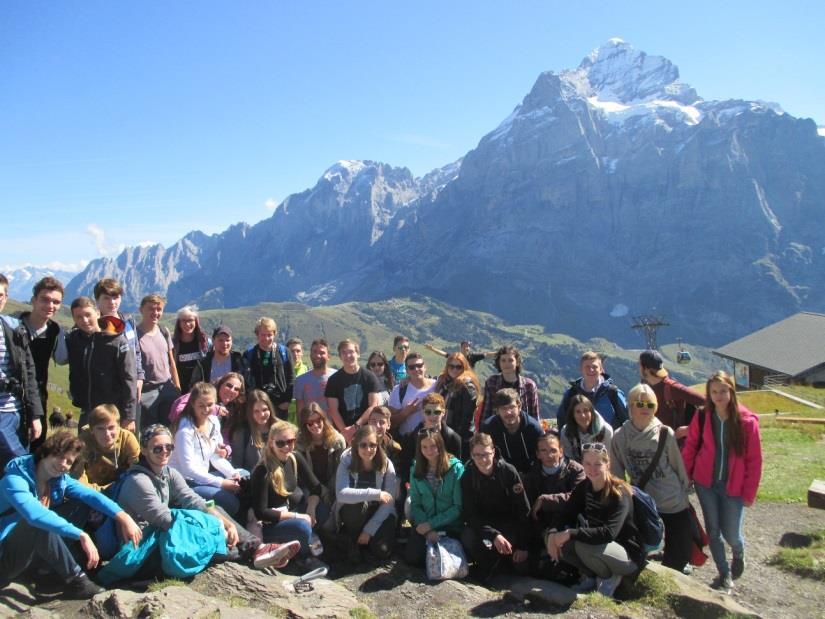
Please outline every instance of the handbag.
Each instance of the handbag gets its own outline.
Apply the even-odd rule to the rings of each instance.
[[[428,542],[426,554],[426,575],[429,580],[443,580],[465,578],[469,572],[467,559],[464,550],[460,541],[442,534],[437,542]]]

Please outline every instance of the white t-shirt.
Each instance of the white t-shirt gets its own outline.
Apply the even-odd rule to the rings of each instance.
[[[406,390],[403,401],[399,401],[400,397],[400,383],[394,387],[389,400],[389,407],[396,409],[401,409],[409,403],[418,398],[422,399],[427,394],[433,391],[436,385],[436,381],[428,378],[429,384],[420,390],[411,383],[407,382]],[[421,403],[420,401],[415,411],[399,426],[399,434],[404,437],[414,430],[423,420],[423,415]]]

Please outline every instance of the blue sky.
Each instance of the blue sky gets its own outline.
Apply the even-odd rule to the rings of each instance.
[[[270,208],[288,195],[312,187],[325,169],[340,159],[370,159],[407,167],[417,176],[460,158],[514,109],[542,71],[574,68],[589,51],[615,35],[650,54],[663,55],[680,67],[681,77],[705,99],[743,98],[776,101],[790,114],[825,124],[825,85],[822,78],[824,2],[706,2],[674,3],[638,1],[519,2],[451,1],[381,2],[143,1],[139,2],[3,0],[0,4],[0,268],[29,264],[72,263],[115,254],[122,245],[153,241],[169,245],[193,228],[215,233],[240,220],[254,223],[272,214]]]

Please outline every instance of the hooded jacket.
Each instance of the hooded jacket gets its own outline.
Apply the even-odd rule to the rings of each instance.
[[[728,480],[726,485],[727,495],[734,497],[741,497],[746,503],[751,503],[755,500],[762,473],[762,453],[758,417],[745,407],[739,406],[739,412],[744,444],[743,455],[738,455],[733,449],[728,452]],[[713,482],[713,470],[717,447],[714,438],[711,420],[707,418],[712,412],[706,410],[694,416],[689,426],[688,435],[682,451],[687,475],[697,483],[705,487],[710,487]]]
[[[51,509],[46,507],[40,502],[37,491],[36,466],[33,454],[13,458],[6,466],[5,474],[0,481],[0,552],[2,552],[2,541],[13,529],[21,519],[38,528],[75,540],[80,538],[82,530],[69,522]],[[67,474],[49,479],[49,493],[50,507],[55,507],[71,499],[76,499],[107,516],[112,517],[122,511],[121,507],[102,494],[80,483]]]
[[[82,483],[98,491],[103,491],[136,462],[140,455],[140,448],[137,440],[132,432],[119,428],[113,449],[110,453],[101,450],[89,426],[84,426],[78,436],[84,442],[84,450],[81,458],[77,459],[71,471],[72,476]]]
[[[536,458],[536,447],[538,438],[543,434],[540,424],[535,418],[528,416],[527,412],[521,411],[519,428],[512,434],[506,429],[499,415],[491,417],[482,423],[481,431],[490,435],[502,458],[512,465],[521,473],[526,473],[532,466]]]
[[[413,527],[425,522],[429,523],[434,530],[458,533],[461,528],[462,494],[460,480],[464,471],[464,466],[456,457],[449,457],[449,467],[443,478],[438,480],[438,486],[434,491],[426,478],[420,479],[416,478],[414,474],[415,463],[411,465],[409,494],[411,502],[410,508]]]
[[[380,491],[387,491],[394,500],[387,504],[381,504],[373,515],[364,526],[363,530],[373,537],[385,519],[396,514],[395,507],[395,501],[398,496],[398,484],[394,467],[392,461],[387,457],[387,469],[383,472],[375,470],[375,488],[357,488],[358,474],[350,471],[352,460],[352,453],[350,448],[343,452],[336,474],[336,523],[340,525],[339,509],[342,504],[355,504],[367,502],[379,501]]]
[[[73,329],[66,337],[69,367],[69,381],[72,403],[83,411],[89,411],[99,404],[114,404],[118,409],[123,420],[131,421],[135,419],[136,405],[136,383],[137,379],[136,358],[130,349],[123,325],[117,333],[102,331],[89,334],[78,328]]]
[[[22,443],[27,444],[28,428],[33,420],[42,418],[44,414],[41,400],[39,394],[34,361],[30,351],[25,344],[25,337],[21,329],[26,329],[18,322],[16,328],[12,328],[7,321],[2,320],[0,326],[3,330],[6,348],[9,356],[9,373],[8,378],[13,379],[19,384],[19,392],[17,400],[21,408],[21,438],[26,438]]]
[[[654,417],[649,425],[643,430],[637,429],[631,421],[626,421],[616,433],[609,448],[612,474],[624,479],[627,471],[632,484],[636,486],[653,459],[659,444],[662,422]],[[667,428],[665,448],[649,480],[643,489],[654,499],[658,512],[666,514],[678,513],[689,507],[687,491],[690,483],[679,448],[672,429]]]
[[[582,462],[582,445],[594,442],[602,442],[609,450],[613,435],[613,429],[600,415],[597,410],[592,417],[590,425],[587,431],[581,431],[578,427],[574,420],[570,420],[562,429],[560,436],[561,444],[565,454],[578,462]]]
[[[542,501],[539,513],[539,520],[542,526],[549,526],[557,524],[558,516],[575,488],[586,479],[582,465],[570,458],[564,456],[561,461],[558,472],[554,474],[547,474],[542,467],[541,462],[537,461],[523,479],[531,507],[540,496]]]
[[[601,382],[595,391],[588,391],[584,386],[583,376],[571,382],[564,394],[560,405],[557,411],[557,424],[559,428],[571,421],[568,417],[569,402],[574,395],[581,395],[589,399],[605,421],[615,429],[619,427],[629,418],[625,394],[615,384],[610,376],[603,373]]]

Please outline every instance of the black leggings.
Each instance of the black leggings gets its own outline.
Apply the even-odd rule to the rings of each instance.
[[[364,502],[360,503],[341,505],[339,513],[342,524],[342,531],[345,536],[354,542],[362,532],[365,525],[377,510],[379,506],[379,502]],[[395,516],[388,516],[381,524],[375,534],[371,538],[368,545],[369,550],[378,558],[386,560],[391,554],[396,542],[395,527],[396,520]]]
[[[692,525],[689,508],[679,512],[670,514],[660,513],[665,527],[663,562],[664,566],[680,571],[688,564],[691,555],[692,543]]]

